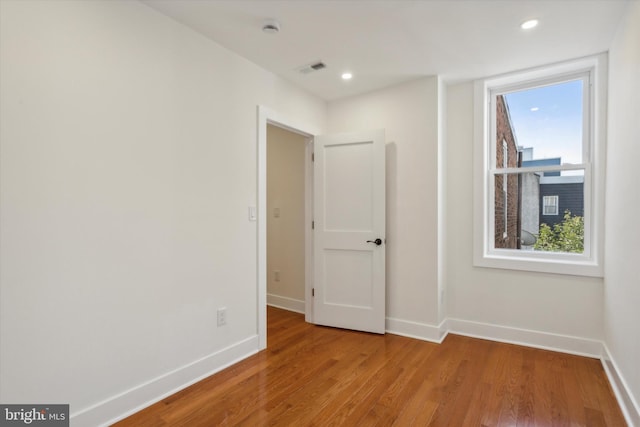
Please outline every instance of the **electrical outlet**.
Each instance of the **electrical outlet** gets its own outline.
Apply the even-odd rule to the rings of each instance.
[[[280,272],[279,270],[275,270],[274,273],[274,281],[279,282],[280,280]]]
[[[227,309],[226,307],[222,307],[217,309],[217,326],[223,326],[227,324]]]

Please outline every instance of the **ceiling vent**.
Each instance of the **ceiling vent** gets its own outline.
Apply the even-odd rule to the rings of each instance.
[[[264,32],[268,34],[277,34],[280,30],[280,23],[274,19],[268,19],[263,22],[263,26],[262,28],[263,32]]]
[[[307,74],[324,69],[326,66],[322,61],[318,61],[310,64],[305,65],[296,69],[302,74]]]

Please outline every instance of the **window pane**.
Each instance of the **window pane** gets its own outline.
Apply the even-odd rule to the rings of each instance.
[[[543,171],[536,172],[501,174],[494,174],[495,188],[495,206],[494,210],[495,222],[494,244],[496,249],[513,249],[560,252],[582,253],[584,245],[584,169],[567,174],[563,171],[549,177]],[[501,190],[506,183],[507,191]]]
[[[558,215],[558,201],[559,195],[555,195],[551,196],[542,196],[543,201],[542,205],[543,209],[542,211],[542,215]]]
[[[566,164],[578,164],[583,163],[582,152],[583,108],[583,80],[572,81],[508,93],[502,96],[507,116],[506,120],[510,121],[515,142],[522,153],[522,167],[533,167]],[[499,104],[497,120],[500,122]],[[503,141],[499,136],[498,141]]]

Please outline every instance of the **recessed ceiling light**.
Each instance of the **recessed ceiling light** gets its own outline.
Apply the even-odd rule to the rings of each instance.
[[[353,77],[352,73],[348,72],[344,72],[341,76],[342,79],[345,80],[349,80]]]
[[[531,29],[537,26],[539,22],[537,19],[532,19],[526,21],[521,24],[521,28],[527,30],[527,29]]]

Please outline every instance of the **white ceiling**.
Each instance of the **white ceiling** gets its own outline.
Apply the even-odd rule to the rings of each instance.
[[[186,25],[260,66],[327,100],[332,100],[373,90],[422,76],[439,74],[447,81],[466,80],[578,57],[607,50],[627,6],[626,0],[389,0],[383,1],[239,0],[142,0],[145,4]],[[263,21],[269,18],[278,19],[282,30],[273,36],[262,32]],[[300,74],[299,67],[321,59],[328,68],[309,74]],[[520,29],[519,24],[532,17],[541,20],[537,28],[527,31]],[[342,81],[340,76],[347,69],[355,75],[351,81]]]

